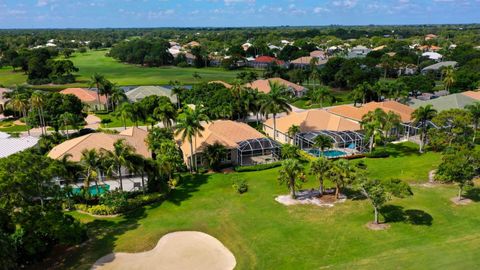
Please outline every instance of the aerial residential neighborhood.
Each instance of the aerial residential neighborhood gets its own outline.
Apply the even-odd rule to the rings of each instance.
[[[289,0],[223,1],[130,1],[0,0],[0,269],[171,269],[175,270],[290,269],[479,269],[480,157],[480,36],[479,1],[293,1]]]

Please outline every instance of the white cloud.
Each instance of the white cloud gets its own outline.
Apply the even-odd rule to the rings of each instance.
[[[338,7],[351,8],[355,7],[356,6],[358,1],[356,0],[337,0],[332,2],[334,6]]]
[[[316,7],[313,9],[313,13],[317,14],[319,13],[328,12],[332,11],[330,9],[322,7]]]

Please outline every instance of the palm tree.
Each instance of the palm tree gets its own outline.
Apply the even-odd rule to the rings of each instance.
[[[65,187],[68,192],[70,192],[69,188],[72,183],[76,182],[78,178],[79,172],[81,172],[81,166],[75,162],[73,162],[70,160],[72,156],[71,154],[66,154],[62,156],[63,157],[59,160],[59,164],[63,172],[62,174],[62,178],[65,182]]]
[[[134,148],[130,145],[126,143],[124,139],[118,139],[113,145],[113,151],[108,151],[104,150],[102,154],[103,154],[105,164],[107,170],[107,174],[112,175],[113,172],[116,172],[119,178],[120,186],[120,190],[124,191],[123,190],[122,167],[127,168],[131,167],[130,159],[134,152]]]
[[[82,155],[80,163],[84,170],[84,189],[87,195],[89,194],[90,181],[94,181],[96,185],[97,194],[99,194],[98,181],[98,177],[99,173],[98,172],[102,166],[101,163],[101,157],[95,149],[85,149],[82,153]]]
[[[172,126],[172,121],[176,121],[175,120],[177,116],[177,111],[174,105],[169,101],[167,102],[161,102],[157,108],[155,108],[153,114],[154,114],[154,118],[159,120],[162,121],[164,127],[169,128]]]
[[[317,158],[311,162],[310,170],[310,174],[315,176],[316,178],[319,182],[319,191],[321,195],[323,195],[324,189],[324,180],[328,178],[332,167],[332,165],[331,161],[327,159],[328,158],[322,156]]]
[[[182,103],[181,100],[182,94],[185,92],[186,88],[179,83],[181,82],[175,81],[170,81],[170,83],[169,83],[172,87],[172,93],[176,95],[177,99],[177,107],[180,107]]]
[[[474,130],[473,142],[475,142],[476,138],[477,131],[479,127],[480,119],[480,102],[475,102],[475,103],[465,106],[465,110],[466,108],[470,113],[472,115]]]
[[[264,115],[273,114],[273,139],[276,140],[276,115],[283,112],[290,113],[291,109],[290,105],[288,104],[287,91],[285,87],[276,82],[269,81],[270,91],[266,96],[260,110]]]
[[[431,121],[437,114],[437,110],[433,108],[433,106],[429,104],[429,105],[418,107],[412,114],[412,118],[414,119],[414,123],[416,124],[420,124],[420,143],[419,152],[423,154],[423,148],[427,141],[427,137],[428,121]]]
[[[100,88],[98,89],[98,93],[105,96],[107,101],[106,103],[106,107],[107,113],[109,110],[109,104],[110,102],[109,97],[113,92],[114,87],[116,87],[116,85],[108,80],[106,79],[104,79],[103,83],[100,84]]]
[[[181,135],[182,142],[188,141],[190,145],[190,155],[189,166],[191,172],[196,166],[193,162],[194,157],[193,144],[193,140],[198,134],[199,136],[204,129],[201,123],[201,120],[198,119],[197,114],[194,110],[187,108],[178,116],[177,121],[175,133],[177,135]]]
[[[114,114],[116,117],[121,118],[124,124],[124,129],[126,129],[127,118],[128,119],[132,119],[133,121],[135,117],[136,120],[135,112],[134,114],[134,109],[132,104],[127,102],[123,102],[117,109]]]
[[[44,101],[42,92],[38,91],[36,91],[31,95],[30,99],[30,103],[32,107],[32,108],[37,109],[37,112],[39,116],[39,122],[42,133],[42,135],[47,133],[46,132],[46,125],[43,110]]]
[[[12,109],[20,113],[24,119],[25,119],[28,130],[28,135],[30,135],[30,127],[28,126],[27,117],[27,112],[29,107],[28,100],[28,96],[25,94],[15,94],[10,100],[8,104],[12,107]]]
[[[355,167],[351,165],[349,161],[345,159],[340,159],[332,163],[332,167],[330,171],[330,180],[334,183],[336,188],[335,197],[337,199],[339,198],[340,190],[343,187],[354,182],[356,178],[356,171]]]
[[[357,85],[353,90],[351,94],[353,99],[354,99],[355,104],[353,105],[356,106],[357,99],[358,100],[359,100],[364,104],[366,103],[367,97],[368,96],[370,95],[372,91],[372,87],[369,83],[365,82],[364,83]]]
[[[69,126],[76,126],[76,119],[75,115],[69,112],[64,112],[60,117],[61,125],[66,130],[67,140],[69,137]]]
[[[94,86],[96,86],[97,92],[97,102],[100,109],[100,89],[105,82],[105,76],[95,72],[90,78],[89,85],[90,88]]]
[[[311,69],[310,79],[313,81],[313,89],[317,88],[316,87],[316,81],[318,80],[320,85],[321,75],[319,70],[315,65],[315,68]],[[311,60],[316,59],[316,64],[318,64],[318,58],[311,58],[313,59]]]
[[[145,174],[147,171],[148,165],[147,167],[148,160],[146,160],[143,156],[136,154],[132,154],[126,158],[128,158],[128,169],[131,171],[141,175],[142,188],[142,192],[145,193],[145,184],[144,177],[145,179]]]
[[[444,68],[443,68],[442,72],[443,78],[443,82],[447,91],[449,91],[450,87],[455,83],[455,77],[454,70],[452,66],[448,66]]]
[[[223,145],[216,142],[216,143],[206,146],[204,150],[203,151],[203,155],[207,160],[209,168],[215,171],[217,171],[220,167],[221,162],[223,157],[224,158],[227,154],[227,150],[228,151]]]
[[[387,76],[388,70],[394,66],[394,65],[392,57],[389,56],[391,55],[385,54],[381,57],[380,62],[381,67],[384,69],[384,80]]]
[[[296,125],[293,125],[289,127],[288,132],[287,131],[289,138],[290,143],[292,138],[293,138],[294,142],[295,145],[295,140],[296,136],[300,131],[300,126]]]
[[[401,122],[401,116],[393,111],[389,111],[388,113],[384,114],[383,120],[381,122],[381,130],[382,128],[384,138],[386,139],[390,138],[391,132],[393,128],[397,128],[400,126]]]
[[[314,142],[313,146],[319,148],[319,149],[321,152],[321,153],[323,157],[324,150],[333,146],[333,140],[329,137],[325,135],[319,135],[314,138]]]
[[[362,128],[365,132],[365,136],[369,138],[369,148],[370,152],[372,152],[374,145],[376,136],[380,133],[383,132],[382,129],[382,124],[385,119],[384,118],[385,113],[382,109],[378,108],[374,111],[371,111],[366,114],[362,117],[361,126]]]
[[[327,101],[329,102],[333,102],[334,98],[334,97],[328,87],[322,86],[311,91],[310,96],[312,102],[321,106],[319,107],[323,107],[323,102]]]
[[[278,180],[280,184],[286,184],[290,191],[291,196],[294,200],[296,197],[295,189],[300,188],[301,184],[306,179],[303,171],[303,167],[298,160],[294,159],[287,159],[282,162],[282,167],[279,173]]]
[[[115,110],[117,105],[123,103],[121,102],[125,102],[127,99],[127,97],[124,91],[119,87],[115,84],[111,92],[110,101],[112,103],[112,107],[114,111]]]

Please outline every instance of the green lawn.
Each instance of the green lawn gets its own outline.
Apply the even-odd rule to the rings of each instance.
[[[28,129],[29,128],[25,125],[18,125],[14,124],[14,121],[16,120],[9,119],[7,120],[0,121],[0,131],[2,132],[13,133],[27,131]]]
[[[173,192],[167,201],[135,211],[122,217],[97,219],[78,213],[71,214],[87,224],[91,241],[68,252],[66,256],[56,255],[55,260],[62,269],[88,269],[96,259],[112,251],[136,252],[150,250],[164,234],[174,231],[185,230],[203,231],[216,237],[226,245],[235,255],[238,269],[421,269],[455,268],[473,269],[480,264],[480,257],[476,254],[480,244],[480,234],[478,230],[480,202],[465,206],[455,206],[448,200],[456,194],[455,186],[443,186],[432,188],[413,186],[415,195],[409,198],[393,200],[383,211],[392,227],[385,231],[371,231],[364,226],[372,219],[372,210],[368,202],[363,200],[349,200],[332,208],[321,208],[314,206],[302,206],[286,207],[274,201],[275,195],[287,193],[286,187],[278,185],[276,180],[278,168],[259,172],[227,174],[200,175],[184,179],[181,187]],[[380,178],[400,177],[408,180],[423,179],[432,166],[438,162],[439,154],[417,155],[407,150],[405,155],[386,159],[365,160],[372,174]],[[237,195],[231,187],[232,179],[240,177],[248,180],[250,189],[246,194]],[[309,188],[317,185],[313,180],[304,187]],[[403,169],[412,173],[400,173]],[[46,265],[53,266],[50,260]]]
[[[332,103],[330,102],[325,102],[325,103],[321,105],[324,107],[337,105],[353,103],[349,96],[350,92],[351,91],[343,91],[336,90],[332,91],[332,93],[335,98],[336,101]],[[320,104],[312,104],[310,100],[306,97],[295,100],[292,104],[296,107],[304,109],[321,108]]]
[[[41,86],[36,88],[55,89],[62,89],[66,87],[86,87],[90,76],[96,72],[105,75],[106,78],[121,85],[165,85],[172,81],[176,80],[186,84],[192,84],[198,82],[192,77],[196,71],[201,77],[200,81],[224,80],[231,83],[236,77],[237,71],[228,71],[221,68],[187,68],[167,67],[151,68],[121,63],[110,57],[106,57],[107,50],[100,50],[98,51],[89,51],[83,54],[79,53],[75,53],[69,60],[73,61],[75,66],[79,68],[77,75],[77,83],[68,85],[56,86]],[[13,73],[10,67],[5,67],[0,69],[0,85],[10,86],[16,84],[20,84],[26,82],[26,76],[21,72],[17,72]]]

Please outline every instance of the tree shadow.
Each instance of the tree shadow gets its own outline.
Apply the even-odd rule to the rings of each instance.
[[[382,150],[386,152],[392,157],[401,157],[410,156],[414,155],[417,156],[421,155],[416,148],[409,146],[405,144],[392,144],[390,143],[382,149]]]
[[[353,201],[361,200],[365,200],[366,198],[366,196],[360,191],[359,190],[346,187],[344,187],[341,191],[347,198]]]
[[[480,200],[480,188],[471,188],[467,190],[463,196],[464,197],[469,199],[475,202],[479,202]]]
[[[137,229],[140,226],[138,221],[146,217],[145,207],[141,207],[128,212],[122,215],[120,221],[116,218],[98,218],[84,224],[87,229],[88,239],[79,245],[67,247],[61,247],[58,249],[42,262],[28,268],[41,270],[46,269],[90,269],[95,262],[102,257],[113,252],[119,237],[128,231]]]
[[[431,226],[433,222],[433,217],[425,211],[417,209],[410,209],[404,210],[403,206],[391,205],[386,205],[380,209],[380,213],[384,218],[386,223],[404,222],[405,223],[414,225]]]
[[[181,205],[182,202],[192,197],[192,193],[196,192],[200,186],[208,182],[209,176],[210,175],[199,174],[195,175],[189,175],[182,178],[180,187],[176,189],[171,191],[168,195],[166,200],[175,204],[176,205]]]

